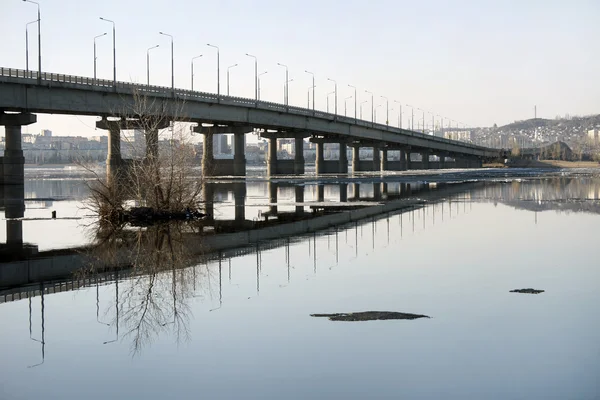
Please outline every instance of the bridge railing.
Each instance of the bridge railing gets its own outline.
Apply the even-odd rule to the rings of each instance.
[[[4,77],[28,79],[38,81],[64,83],[82,85],[105,90],[115,88],[130,90],[143,94],[148,94],[168,96],[176,96],[183,99],[245,106],[291,114],[307,116],[355,125],[407,136],[417,137],[440,143],[455,144],[459,141],[448,139],[378,123],[339,115],[311,109],[278,103],[233,96],[219,95],[213,93],[194,91],[183,89],[118,81],[116,83],[112,80],[98,79],[87,77],[42,72],[41,79],[37,71],[0,67],[0,76]],[[460,146],[482,150],[489,150],[487,148],[467,142],[460,141]]]

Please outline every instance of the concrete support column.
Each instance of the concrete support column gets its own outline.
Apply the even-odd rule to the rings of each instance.
[[[407,149],[405,153],[405,169],[407,170],[411,170],[412,168],[411,154],[411,150],[409,149]]]
[[[360,171],[360,148],[359,146],[355,146],[353,147],[352,156],[352,172],[356,172]]]
[[[31,124],[37,122],[37,116],[29,113],[12,114],[0,113],[0,125],[5,126],[5,147],[3,161],[2,176],[0,176],[0,184],[13,185],[24,185],[24,158],[21,143],[22,143],[21,126]]]
[[[405,170],[407,169],[406,164],[406,154],[405,150],[401,150],[403,149],[400,150],[399,149],[401,170]]]
[[[294,169],[294,174],[299,175],[304,174],[305,170],[304,147],[304,138],[301,136],[296,136],[295,140]]]
[[[388,170],[388,153],[387,149],[382,149],[381,152],[380,169],[381,171],[385,171]]]
[[[446,158],[445,154],[439,154],[439,169],[444,169],[445,167],[445,158]]]
[[[270,176],[276,174],[277,168],[276,170],[277,164],[277,139],[274,137],[269,137],[268,139],[268,143],[267,166],[267,174]]]
[[[324,143],[320,142],[316,142],[316,174],[320,174],[324,172]]]
[[[347,144],[344,142],[340,142],[339,145],[339,167],[338,172],[342,174],[346,174],[348,173],[348,169],[347,148]]]
[[[158,129],[150,129],[145,132],[146,146],[146,159],[150,160],[154,160],[158,159],[159,152],[158,147]]]
[[[245,176],[246,172],[245,144],[245,133],[239,132],[235,132],[233,138],[234,156],[234,160],[233,171],[235,176]]]
[[[380,169],[381,165],[381,156],[379,148],[374,146],[373,149],[373,169],[374,171],[378,171]]]
[[[213,174],[214,159],[213,148],[213,135],[206,133],[204,135],[203,147],[202,170],[204,176],[212,176]]]
[[[422,163],[423,169],[429,169],[430,167],[429,160],[430,152],[428,151],[424,151],[421,153],[422,157]]]

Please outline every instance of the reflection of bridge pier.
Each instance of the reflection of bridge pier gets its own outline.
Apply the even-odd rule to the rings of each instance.
[[[304,206],[300,203],[304,203],[304,186],[302,185],[298,185],[296,186],[295,187],[295,201],[297,204],[295,209],[296,213],[300,215],[304,213]]]

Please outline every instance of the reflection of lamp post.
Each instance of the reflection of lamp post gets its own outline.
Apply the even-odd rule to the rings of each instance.
[[[232,65],[227,68],[227,94],[229,97],[230,91],[230,84],[229,86],[230,78],[230,69],[235,67],[239,65],[237,63],[233,65]]]
[[[104,345],[107,344],[113,343],[117,341],[119,337],[119,314],[118,293],[118,280],[119,278],[118,273],[118,271],[115,280],[115,300],[116,320],[116,338],[112,340],[103,342]]]
[[[260,76],[267,74],[268,71],[265,71],[260,74],[258,74],[256,79],[257,85],[257,100],[260,100]]]
[[[353,97],[354,96],[349,96],[344,99],[344,116],[347,116],[347,101],[348,99],[352,99]]]
[[[193,63],[195,59],[200,58],[204,55],[200,55],[193,57],[191,60],[191,91],[195,90],[194,89],[194,65]]]
[[[42,360],[41,362],[33,365],[28,366],[28,368],[32,368],[44,364],[45,358],[45,313],[44,292],[44,288],[43,283],[40,284],[41,302],[41,340],[32,337],[32,324],[31,319],[32,315],[31,302],[31,296],[29,299],[29,322],[30,340],[37,342],[41,344]]]
[[[149,67],[150,63],[150,50],[160,47],[159,46],[158,44],[154,46],[147,49],[147,84],[149,87],[150,77],[150,69]]]

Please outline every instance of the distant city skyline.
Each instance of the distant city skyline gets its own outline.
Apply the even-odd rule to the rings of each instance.
[[[397,125],[398,100],[403,106],[403,127],[410,115],[408,104],[471,127],[501,125],[517,120],[533,118],[535,105],[539,118],[553,118],[557,115],[583,115],[600,113],[600,85],[596,72],[600,61],[595,38],[600,37],[600,2],[583,0],[566,3],[557,1],[499,2],[456,1],[451,4],[442,1],[408,2],[389,1],[359,2],[279,2],[264,0],[252,3],[225,1],[202,4],[186,0],[177,3],[177,7],[153,0],[121,2],[114,0],[86,4],[73,0],[65,0],[59,5],[49,0],[40,0],[42,35],[42,67],[44,71],[87,76],[93,76],[93,38],[108,32],[96,40],[98,78],[112,79],[112,26],[98,17],[115,20],[116,31],[117,80],[146,83],[146,50],[158,44],[150,53],[150,84],[171,86],[170,38],[160,35],[160,31],[174,36],[175,87],[190,88],[191,59],[202,54],[194,63],[194,89],[216,93],[216,49],[205,45],[209,43],[220,47],[220,92],[226,94],[226,70],[236,63],[230,74],[231,95],[254,98],[254,60],[245,53],[257,55],[259,72],[268,71],[261,79],[261,99],[283,103],[286,70],[276,63],[289,65],[289,104],[306,107],[313,79],[305,70],[314,72],[316,80],[316,107],[325,110],[327,94],[335,89],[331,79],[338,82],[338,113],[343,114],[345,97],[355,95],[350,85],[357,86],[358,102],[371,99],[365,90],[374,92],[374,105],[385,104],[384,96],[390,100],[390,124]],[[36,6],[21,1],[5,0],[0,18],[0,31],[6,39],[0,45],[0,66],[25,69],[25,25],[37,18]],[[94,117],[39,115],[37,124],[24,128],[23,132],[36,133],[48,128],[56,135],[94,136],[104,132],[94,131]],[[29,68],[37,71],[37,26],[29,24]],[[348,115],[354,115],[354,101],[348,101]],[[370,119],[370,103],[363,111],[363,118]],[[381,107],[378,113],[380,120],[386,113]],[[430,123],[432,116],[427,113],[425,122]],[[422,113],[415,109],[415,119]]]

